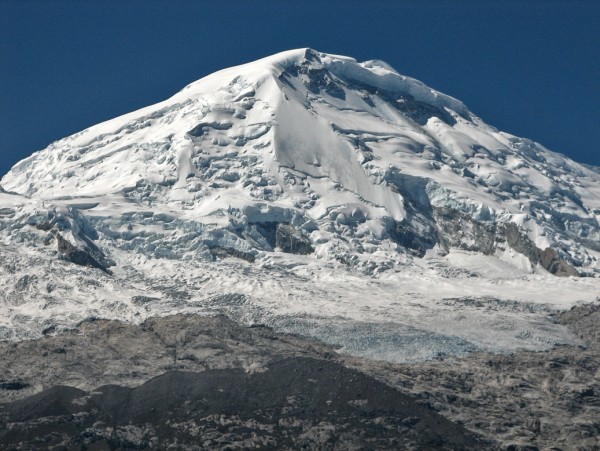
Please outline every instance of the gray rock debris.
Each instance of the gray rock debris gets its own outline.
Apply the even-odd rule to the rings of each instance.
[[[588,450],[600,448],[600,348],[600,303],[575,307],[557,318],[587,343],[587,347],[559,346],[549,351],[541,352],[522,351],[507,355],[476,353],[457,359],[451,358],[411,365],[395,365],[346,357],[347,364],[416,396],[426,405],[450,419],[464,425],[469,429],[499,443],[503,449],[521,450],[554,449],[575,449]]]

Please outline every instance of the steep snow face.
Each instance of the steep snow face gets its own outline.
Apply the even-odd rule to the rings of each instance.
[[[382,61],[358,62],[351,58],[298,49],[218,72],[193,83],[166,101],[92,127],[53,144],[16,165],[0,182],[0,246],[7,260],[1,282],[4,293],[0,331],[7,337],[32,336],[56,322],[67,325],[93,315],[133,320],[176,311],[227,311],[240,320],[266,322],[285,330],[306,332],[359,351],[364,344],[353,335],[358,320],[368,335],[376,328],[385,338],[377,355],[403,361],[423,349],[424,357],[473,349],[511,349],[516,346],[533,347],[572,339],[548,325],[534,325],[552,309],[598,296],[597,279],[557,279],[553,276],[596,275],[600,268],[600,174],[532,142],[493,129],[468,110],[463,103],[399,73]],[[516,328],[501,327],[497,317],[457,298],[486,299]],[[401,340],[407,347],[398,355],[398,339],[387,337],[395,327],[403,337],[427,335],[425,349],[420,339]],[[512,301],[552,304],[528,309],[528,315]],[[328,317],[326,323],[310,322],[305,316]],[[458,319],[449,312],[458,306],[465,311]],[[327,328],[335,318],[337,330]],[[414,350],[406,343],[420,343]]]

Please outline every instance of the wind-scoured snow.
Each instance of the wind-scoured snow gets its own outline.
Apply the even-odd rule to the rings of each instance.
[[[225,312],[245,324],[266,323],[283,331],[308,334],[342,346],[348,352],[396,361],[408,361],[480,350],[540,349],[576,340],[551,320],[555,311],[599,297],[600,216],[600,173],[528,140],[498,131],[473,114],[463,103],[399,73],[382,61],[358,62],[351,58],[298,49],[214,73],[191,84],[165,101],[92,127],[57,142],[19,163],[2,178],[0,196],[0,336],[8,340],[37,336],[50,327],[70,327],[91,315],[139,322],[150,316],[186,312]]]

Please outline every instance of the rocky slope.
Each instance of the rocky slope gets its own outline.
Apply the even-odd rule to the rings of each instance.
[[[504,449],[566,449],[591,450],[600,448],[600,348],[598,338],[598,322],[600,318],[600,304],[577,307],[560,315],[559,319],[585,340],[583,347],[560,346],[545,352],[531,352],[523,351],[505,355],[475,353],[461,359],[448,359],[415,365],[403,366],[378,365],[371,362],[354,361],[351,365],[374,374],[394,386],[416,395],[420,402],[470,430],[494,440]]]
[[[483,443],[477,436],[417,403],[415,399],[365,374],[343,366],[332,350],[319,343],[296,337],[278,335],[263,327],[243,328],[223,317],[176,316],[146,321],[139,327],[111,321],[85,322],[69,334],[3,346],[2,373],[7,379],[0,383],[0,396],[5,403],[0,409],[0,443],[4,448],[25,449],[40,447],[55,449],[87,447],[91,449],[245,449],[254,447],[273,449],[370,449],[411,448],[475,449]]]
[[[599,446],[600,388],[600,351],[597,330],[600,305],[577,307],[558,318],[586,341],[586,347],[559,347],[543,352],[517,352],[510,355],[474,354],[462,358],[401,365],[341,355],[324,344],[301,337],[277,334],[265,327],[243,328],[224,317],[176,316],[150,320],[138,326],[112,321],[83,322],[76,330],[38,340],[2,345],[0,396],[0,444],[20,450],[32,447],[87,447],[91,449],[162,447],[209,449],[235,449],[256,446],[270,448],[387,449],[394,447],[421,449],[595,449]]]

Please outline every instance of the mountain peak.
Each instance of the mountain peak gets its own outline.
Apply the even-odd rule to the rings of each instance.
[[[0,323],[0,337],[38,336],[50,325],[70,326],[92,315],[137,321],[149,316],[195,311],[224,312],[246,323],[266,323],[287,331],[314,334],[331,341],[331,329],[312,327],[335,318],[347,344],[359,329],[343,321],[362,320],[365,342],[383,343],[372,355],[399,360],[479,349],[507,350],[517,347],[533,348],[570,339],[545,322],[551,308],[514,307],[514,300],[562,306],[597,297],[595,278],[600,271],[600,174],[534,142],[489,127],[457,100],[438,92],[376,60],[362,61],[300,48],[209,75],[162,102],[97,125],[56,142],[16,165],[0,182],[0,244],[5,264],[0,265],[0,289],[6,294],[6,314]],[[398,346],[397,335],[417,327],[433,337],[423,349]],[[516,327],[505,328],[495,312],[499,307]],[[462,314],[447,316],[450,301]],[[469,295],[486,302],[459,301]],[[399,333],[389,322],[406,325]],[[374,329],[386,340],[372,340]],[[484,308],[491,296],[498,302]]]
[[[249,224],[279,222],[294,224],[303,233],[333,242],[367,235],[377,242],[388,241],[419,256],[436,246],[493,251],[482,243],[468,245],[442,232],[449,208],[454,221],[475,221],[470,225],[477,230],[487,224],[515,223],[527,242],[529,266],[533,271],[544,248],[552,249],[557,259],[581,267],[595,266],[595,250],[572,238],[580,235],[588,243],[600,236],[597,213],[600,209],[597,193],[598,174],[530,141],[501,132],[485,124],[458,101],[392,69],[387,63],[375,60],[358,63],[355,59],[303,48],[280,53],[246,64],[219,71],[191,84],[166,101],[97,125],[56,143],[20,163],[1,180],[7,190],[50,201],[68,200],[74,205],[97,203],[96,212],[119,199],[132,211],[162,206],[171,212],[192,210],[195,220],[223,225],[231,219]],[[247,238],[237,244],[245,249],[273,250],[273,245]],[[505,232],[485,239],[506,241]]]

